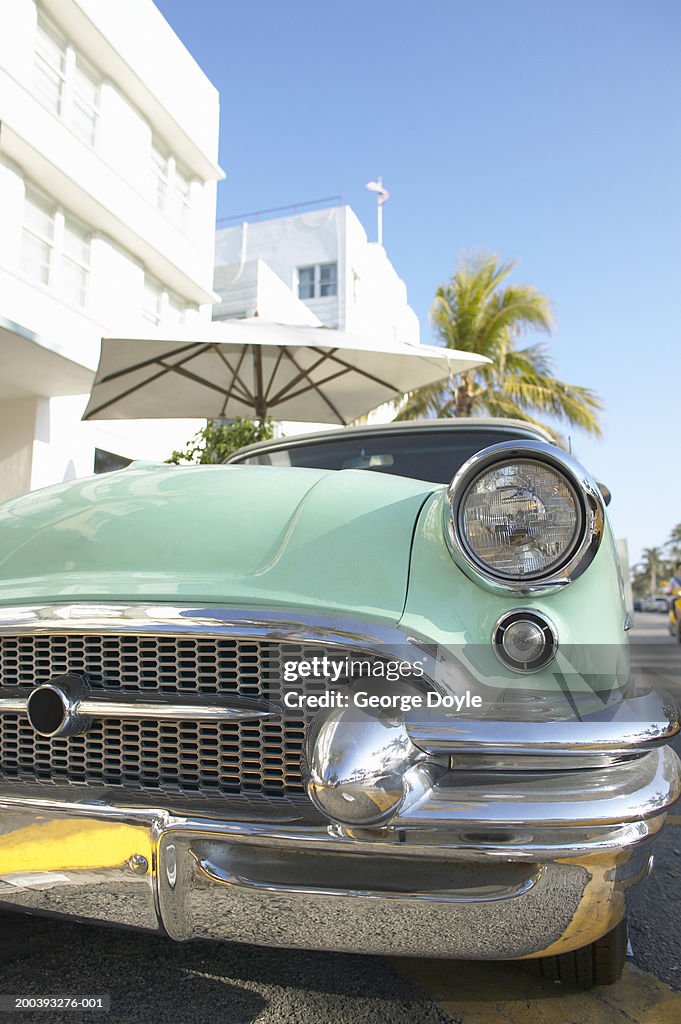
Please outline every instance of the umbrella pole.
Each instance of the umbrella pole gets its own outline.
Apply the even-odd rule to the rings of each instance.
[[[264,392],[263,373],[262,350],[260,346],[253,346],[254,371],[255,387],[254,403],[256,418],[261,421],[267,416],[267,404]]]

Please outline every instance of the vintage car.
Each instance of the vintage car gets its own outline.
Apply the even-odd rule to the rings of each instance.
[[[294,947],[464,959],[537,959],[547,976],[584,985],[615,980],[626,949],[626,893],[651,868],[651,843],[680,792],[679,759],[666,743],[678,730],[676,709],[664,694],[642,689],[630,672],[622,582],[601,490],[579,463],[533,425],[500,419],[366,426],[268,442],[240,451],[224,466],[135,463],[121,471],[47,488],[3,504],[0,512],[0,900],[6,907],[141,928],[182,939],[197,937]]]

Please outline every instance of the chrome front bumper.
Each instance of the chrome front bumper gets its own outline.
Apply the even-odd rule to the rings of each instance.
[[[547,773],[522,780],[517,774],[489,777],[485,785],[445,778],[428,796],[386,827],[360,830],[305,820],[290,809],[277,821],[261,819],[236,805],[198,818],[166,808],[122,806],[90,794],[74,803],[74,788],[46,800],[45,789],[6,785],[0,793],[0,902],[12,908],[164,932],[176,939],[201,938],[358,952],[460,958],[516,958],[577,949],[610,930],[624,914],[626,889],[643,877],[649,860],[649,845],[681,791],[678,757],[664,746],[630,761],[604,768]]]

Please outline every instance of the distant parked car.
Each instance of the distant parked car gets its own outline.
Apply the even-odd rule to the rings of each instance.
[[[583,467],[537,428],[522,422],[465,420],[356,428],[269,442],[244,449],[222,467],[143,464],[31,493],[0,507],[0,902],[22,910],[139,927],[185,940],[193,937],[353,952],[467,959],[542,958],[548,976],[585,985],[613,982],[621,970],[626,950],[625,895],[649,870],[652,844],[681,788],[678,757],[665,742],[679,730],[675,711],[654,693],[632,692],[621,570],[601,491]]]

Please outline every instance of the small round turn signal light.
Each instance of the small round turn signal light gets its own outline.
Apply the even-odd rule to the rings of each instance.
[[[502,663],[516,672],[534,672],[546,667],[555,657],[558,644],[556,632],[552,624],[545,616],[532,610],[521,609],[504,614],[494,628],[492,642],[496,653]]]

